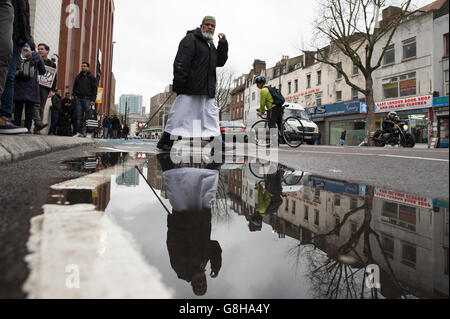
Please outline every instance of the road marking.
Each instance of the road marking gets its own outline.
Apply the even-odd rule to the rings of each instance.
[[[449,160],[447,159],[423,158],[425,157],[402,156],[398,155],[379,154],[367,153],[362,154],[360,153],[352,153],[330,152],[326,152],[300,151],[300,152],[292,150],[279,150],[281,151],[293,153],[300,153],[323,154],[344,155],[365,156],[369,156],[390,157],[397,158],[410,159],[425,160],[432,161],[449,162]]]

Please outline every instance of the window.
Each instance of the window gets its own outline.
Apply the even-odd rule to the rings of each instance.
[[[308,89],[311,88],[311,74],[307,75],[307,87]]]
[[[253,102],[256,98],[255,92],[253,92],[252,95],[252,100]]]
[[[341,72],[338,71],[337,74],[337,79],[342,79],[343,76]],[[342,62],[338,63],[338,68],[341,69],[342,69],[342,63],[340,63]]]
[[[276,69],[275,72],[275,77],[279,77],[280,75],[280,69]]]
[[[402,247],[402,263],[405,265],[415,269],[416,265],[417,252],[417,248],[414,246],[403,242]]]
[[[309,206],[305,206],[304,220],[307,221],[309,221]]]
[[[321,85],[322,83],[322,73],[323,72],[319,71],[317,73],[317,85]]]
[[[285,74],[286,72],[286,65],[283,65],[281,69],[281,74]]]
[[[383,80],[383,87],[384,95],[386,99],[393,98],[404,97],[418,94],[417,93],[416,72],[404,75],[397,77],[392,78]]]
[[[417,217],[417,210],[415,207],[411,207],[389,202],[385,202],[383,205],[382,221],[388,223],[398,226],[410,231],[414,232],[416,231]]]
[[[382,239],[382,248],[385,255],[389,258],[393,260],[394,258],[394,248],[395,246],[394,241],[393,239],[389,237],[383,236]]]
[[[448,33],[444,35],[444,57],[448,57],[449,55],[449,33]]]
[[[299,88],[298,85],[298,80],[295,80],[295,93],[297,93]]]
[[[354,100],[358,100],[359,96],[359,91],[356,89],[352,88],[352,99]]]
[[[351,210],[354,210],[358,208],[358,200],[353,198],[352,200],[351,198]]]
[[[387,65],[395,63],[395,45],[393,44],[389,46],[385,54],[384,59],[384,65]]]
[[[294,200],[292,203],[292,214],[295,215],[296,215],[296,203]]]
[[[320,220],[320,214],[319,210],[315,210],[315,219],[314,224],[317,226],[319,226]]]
[[[279,89],[281,93],[282,90],[282,84],[279,84]]]
[[[322,106],[322,94],[316,94],[316,105],[317,107]]]
[[[336,94],[336,98],[337,102],[338,102],[342,101],[342,91],[337,91]]]
[[[354,75],[358,75],[359,73],[359,69],[357,65],[353,64],[352,74]]]
[[[286,203],[285,210],[287,212],[289,212],[289,199],[286,199]]]
[[[449,70],[445,70],[447,71],[444,71],[444,95],[447,96],[450,94],[449,81]]]
[[[416,41],[415,37],[404,41],[403,42],[403,60],[404,60],[416,57]]]
[[[291,94],[292,90],[291,92],[292,87],[292,83],[290,82],[288,82],[288,94]]]
[[[338,195],[335,196],[335,202],[334,200],[335,206],[340,206],[341,204],[341,197]]]
[[[305,97],[305,101],[306,107],[311,107],[312,105],[312,99],[311,95],[309,95]]]
[[[315,193],[314,200],[315,202],[320,203],[320,196],[321,192],[320,189],[315,189]]]

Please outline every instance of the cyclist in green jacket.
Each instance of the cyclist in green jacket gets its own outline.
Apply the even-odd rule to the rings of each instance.
[[[273,104],[274,100],[269,90],[269,86],[267,84],[266,79],[262,76],[260,76],[255,79],[257,86],[261,91],[260,108],[258,114],[260,117],[267,112],[269,124],[269,128],[278,128],[279,131],[282,127],[283,115],[283,109],[281,106],[277,106]]]

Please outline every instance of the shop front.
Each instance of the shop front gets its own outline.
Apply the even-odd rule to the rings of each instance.
[[[323,106],[308,109],[309,114],[311,115],[314,122],[318,125],[322,135],[322,141],[324,145],[340,145],[340,140],[342,132],[346,131],[346,138],[345,145],[350,146],[356,146],[362,143],[366,137],[366,115],[367,111],[365,107],[365,99],[353,101],[345,102]]]
[[[432,118],[433,96],[426,96],[414,97],[392,100],[376,103],[375,108],[377,115],[377,120],[382,122],[389,112],[397,112],[401,120],[407,120],[409,123],[409,132],[414,138],[416,143],[424,144],[428,144],[431,133],[430,129],[431,127],[431,123],[430,118]]]
[[[433,136],[439,139],[438,147],[443,148],[449,148],[449,96],[443,97],[435,98],[433,102],[433,107],[434,105],[433,111],[434,115],[433,124]]]

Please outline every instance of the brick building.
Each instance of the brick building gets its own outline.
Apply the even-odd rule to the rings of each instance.
[[[245,93],[247,78],[245,74],[234,80],[234,88],[231,93],[231,121],[244,121],[244,113],[245,97]]]
[[[99,88],[103,88],[102,103],[98,103],[98,109],[100,113],[109,113],[112,102],[110,97],[114,96],[111,91],[111,87],[113,83],[112,72],[113,38],[114,13],[115,9],[114,0],[104,0],[100,1],[86,0],[63,0],[62,5],[59,58],[59,66],[58,87],[66,91],[72,91],[74,80],[81,70],[81,64],[85,61],[89,62],[91,66],[91,70],[99,79]]]

